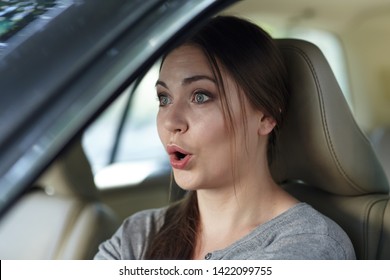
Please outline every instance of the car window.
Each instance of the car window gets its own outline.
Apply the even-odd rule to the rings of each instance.
[[[138,83],[136,82],[125,91],[85,132],[83,138],[83,146],[90,162],[95,176],[95,182],[97,186],[102,188],[111,187],[115,187],[119,185],[130,185],[138,183],[154,172],[161,163],[166,161],[167,156],[157,134],[156,121],[158,106],[155,89],[155,85],[158,75],[160,62],[157,62],[142,78]],[[127,172],[130,167],[133,171],[137,168],[137,172]]]
[[[131,104],[130,103],[131,108],[126,116],[126,124],[120,138],[118,145],[118,150],[115,156],[115,162],[121,162],[135,160],[155,159],[166,155],[157,133],[156,124],[156,117],[158,109],[158,102],[156,96],[155,84],[157,80],[159,67],[159,63],[154,65],[152,69],[145,75],[135,92]]]
[[[0,57],[6,53],[11,51],[32,35],[37,31],[47,25],[51,20],[64,11],[74,3],[70,0],[64,0],[60,1],[56,0],[34,1],[0,0]]]

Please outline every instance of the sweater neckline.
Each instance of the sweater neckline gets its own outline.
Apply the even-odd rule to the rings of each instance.
[[[285,221],[285,217],[292,215],[295,212],[303,208],[308,206],[308,204],[304,202],[299,202],[294,205],[278,215],[266,222],[259,225],[247,234],[226,247],[225,248],[216,250],[209,252],[205,255],[205,259],[218,259],[227,253],[244,243],[259,235],[259,233],[266,231],[269,228],[276,225],[281,222]]]

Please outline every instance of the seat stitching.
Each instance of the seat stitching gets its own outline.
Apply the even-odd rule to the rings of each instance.
[[[382,208],[382,219],[380,232],[380,236],[378,240],[377,248],[376,253],[376,259],[379,259],[379,245],[381,244],[384,237],[383,236],[383,228],[384,224],[386,221],[384,220],[385,214],[386,209],[388,206],[389,199],[388,198],[386,199],[380,199],[382,200],[375,202],[377,203],[381,202],[385,202],[386,204],[386,206]]]
[[[332,157],[336,164],[338,170],[352,187],[359,191],[364,191],[364,189],[360,188],[348,175],[343,168],[340,162],[334,149],[334,147],[329,131],[327,120],[327,115],[325,109],[322,90],[321,85],[319,82],[318,76],[314,67],[310,59],[307,54],[297,47],[293,46],[286,46],[281,48],[290,49],[296,52],[302,56],[308,65],[314,77],[316,86],[318,91],[322,121],[325,129],[325,137],[327,141],[329,149],[330,149]],[[368,139],[364,136],[364,140],[368,142]],[[361,130],[359,134],[362,134]],[[355,130],[357,128],[354,126]]]

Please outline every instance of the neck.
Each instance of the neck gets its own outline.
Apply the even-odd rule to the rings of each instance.
[[[197,190],[197,195],[200,220],[196,243],[195,258],[203,258],[205,253],[225,248],[248,234],[256,227],[268,221],[282,213],[298,202],[283,191],[280,187],[275,184],[270,175],[262,175],[261,181],[257,178],[254,180],[241,180],[240,183],[229,187],[214,189],[201,189]],[[262,182],[260,186],[258,182]]]
[[[214,228],[218,227],[227,230],[232,230],[238,226],[243,227],[260,224],[266,220],[268,216],[272,215],[273,209],[275,205],[275,201],[274,197],[279,193],[278,188],[273,182],[263,183],[263,186],[241,182],[240,184],[225,188],[197,190],[198,205],[199,209],[201,225],[202,223],[204,228]]]

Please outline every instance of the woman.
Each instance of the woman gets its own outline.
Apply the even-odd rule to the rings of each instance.
[[[350,241],[341,228],[306,204],[298,201],[287,193],[272,180],[269,168],[274,152],[278,128],[282,125],[288,101],[288,93],[285,80],[286,72],[280,54],[271,37],[257,26],[249,22],[235,17],[220,16],[213,19],[194,36],[164,56],[156,86],[160,108],[157,118],[158,133],[170,159],[175,180],[179,186],[188,192],[184,199],[166,208],[149,210],[138,213],[127,219],[113,237],[101,245],[95,259],[353,259],[355,255]]]

